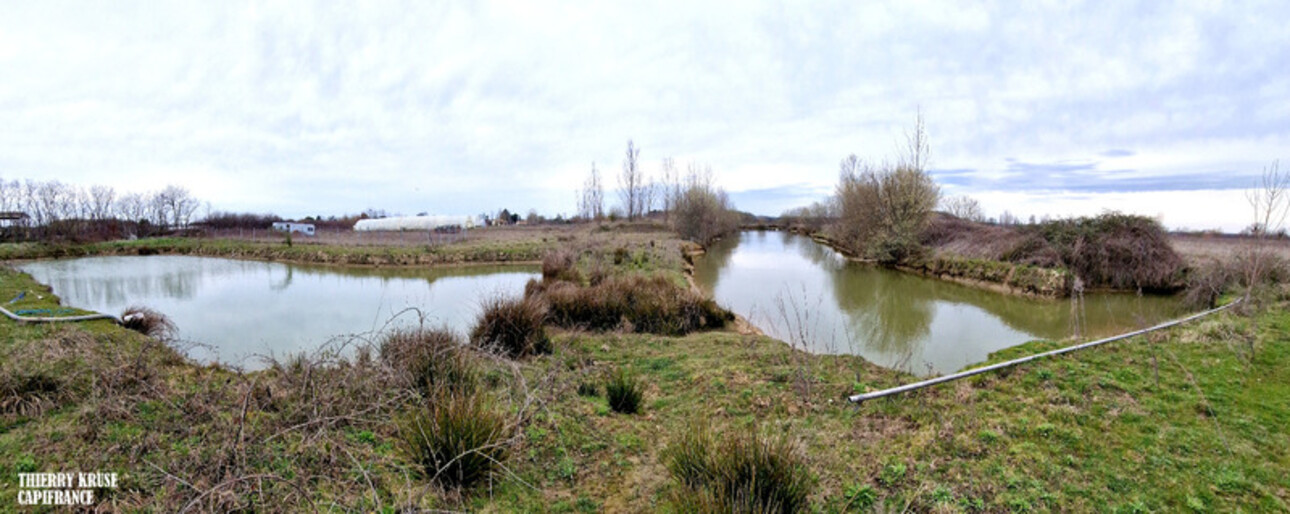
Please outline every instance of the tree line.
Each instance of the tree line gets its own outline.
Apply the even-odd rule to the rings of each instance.
[[[73,236],[82,232],[102,230],[109,222],[128,223],[148,232],[172,230],[189,226],[201,205],[200,201],[183,187],[171,185],[157,191],[120,193],[110,186],[98,185],[83,187],[54,180],[44,181],[28,179],[22,181],[0,179],[0,212],[6,213],[10,237],[28,237]]]
[[[703,244],[707,244],[738,229],[739,217],[725,190],[715,185],[711,167],[690,162],[686,174],[680,173],[673,159],[669,157],[662,160],[660,177],[647,176],[641,165],[640,150],[632,140],[628,140],[621,173],[617,177],[619,203],[607,210],[605,203],[605,185],[600,171],[594,162],[582,188],[578,190],[577,220],[582,221],[624,220],[633,221],[652,217],[660,218],[669,224],[684,238]]]

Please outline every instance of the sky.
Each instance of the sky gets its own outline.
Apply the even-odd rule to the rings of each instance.
[[[663,158],[709,167],[739,209],[769,216],[825,198],[837,182],[839,162],[852,153],[873,162],[891,160],[920,111],[931,143],[930,170],[946,194],[977,198],[988,215],[1084,216],[1110,209],[1156,217],[1170,228],[1240,230],[1254,219],[1244,193],[1278,159],[1290,158],[1290,2],[1162,2],[535,2],[4,2],[0,29],[0,176],[147,191],[175,183],[219,210],[275,213],[290,217],[355,213],[371,208],[396,213],[473,214],[500,210],[573,215],[579,189],[594,162],[610,188],[616,185],[628,139],[635,141],[646,174],[658,175]]]

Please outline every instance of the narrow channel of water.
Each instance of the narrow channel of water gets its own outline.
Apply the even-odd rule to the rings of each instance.
[[[519,295],[528,279],[538,277],[535,266],[476,266],[422,270],[314,267],[289,264],[184,256],[128,256],[30,262],[17,267],[50,286],[66,305],[117,315],[131,305],[147,306],[165,314],[177,324],[181,340],[201,344],[186,350],[190,357],[202,362],[217,361],[256,370],[264,365],[257,356],[283,356],[311,351],[338,336],[370,333],[391,326],[408,326],[420,323],[418,312],[403,312],[416,307],[431,326],[445,325],[464,335],[478,316],[480,301],[493,294]]]
[[[1070,300],[1047,300],[1000,294],[943,281],[847,261],[835,251],[808,238],[783,232],[745,232],[717,243],[697,262],[696,281],[722,305],[742,315],[769,335],[816,353],[854,353],[878,364],[924,375],[949,373],[986,359],[989,353],[1036,339],[1061,340],[1080,332],[1085,338],[1108,336],[1151,325],[1181,315],[1180,303],[1174,298],[1128,294],[1095,294],[1086,296],[1083,309],[1075,309]]]

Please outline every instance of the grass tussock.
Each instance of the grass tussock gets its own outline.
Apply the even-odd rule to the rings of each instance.
[[[382,338],[379,349],[381,359],[392,368],[398,379],[408,387],[420,391],[427,396],[438,390],[447,390],[464,393],[471,393],[476,389],[480,375],[478,367],[458,336],[447,328],[428,329],[416,328],[396,330]]]
[[[560,249],[549,253],[544,256],[541,269],[543,280],[558,280],[565,281],[577,284],[582,282],[581,275],[576,267],[577,261],[577,254],[571,251],[564,249]]]
[[[767,512],[782,513],[801,512],[808,509],[808,499],[815,485],[803,453],[785,437],[775,438],[762,437],[754,431],[720,435],[704,423],[695,423],[686,427],[675,441],[662,451],[663,464],[680,487],[673,496],[675,507],[682,512]]]
[[[446,393],[429,398],[424,405],[414,409],[403,417],[400,424],[400,434],[412,461],[421,468],[427,477],[445,486],[468,488],[485,481],[500,469],[508,453],[510,433],[504,416],[491,407],[482,395]]]
[[[475,346],[500,353],[513,358],[549,353],[552,349],[550,340],[545,330],[544,323],[547,317],[547,307],[540,298],[529,296],[514,298],[496,296],[485,301],[482,312],[470,335],[470,340]]]
[[[582,287],[567,283],[530,283],[526,290],[530,296],[543,298],[549,308],[549,320],[557,326],[600,331],[619,330],[667,335],[682,335],[699,330],[720,329],[733,319],[733,314],[717,305],[714,301],[675,284],[663,276],[611,275],[590,286]]]
[[[173,338],[177,329],[176,325],[165,315],[155,310],[145,307],[133,306],[126,309],[121,316],[122,326],[158,340],[169,340]]]
[[[613,411],[625,414],[634,414],[639,412],[643,396],[642,386],[636,378],[619,369],[610,376],[605,386],[606,396],[609,406]]]

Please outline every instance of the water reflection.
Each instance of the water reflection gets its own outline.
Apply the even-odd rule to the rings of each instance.
[[[950,372],[985,359],[990,352],[1035,339],[1065,339],[1073,333],[1071,302],[1004,295],[952,283],[847,262],[840,254],[807,238],[785,233],[747,232],[711,247],[708,255],[697,263],[696,280],[722,304],[741,314],[770,335],[821,353],[857,353],[876,363],[921,374]],[[1105,336],[1152,324],[1180,314],[1176,299],[1106,294],[1087,297],[1081,333],[1091,336]]]
[[[476,317],[480,300],[491,293],[518,294],[527,280],[537,276],[533,266],[466,267],[434,270],[327,268],[263,262],[180,256],[129,256],[34,262],[18,266],[41,282],[50,285],[64,304],[117,315],[130,305],[144,305],[165,313],[178,325],[181,338],[209,346],[190,350],[190,355],[201,361],[215,360],[255,368],[260,364],[254,355],[281,355],[311,350],[336,335],[363,333],[382,328],[390,318],[410,308],[418,309],[434,325],[445,325],[464,334]],[[406,325],[420,322],[414,313],[400,316],[393,325]]]

